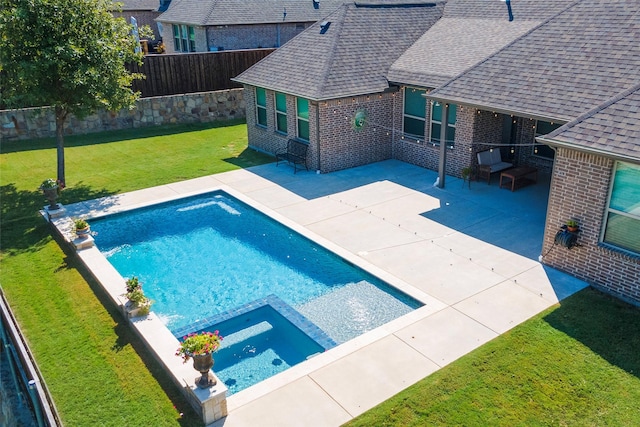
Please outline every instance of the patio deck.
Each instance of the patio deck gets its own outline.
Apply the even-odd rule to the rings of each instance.
[[[541,176],[537,184],[513,192],[499,188],[496,176],[491,184],[473,182],[470,189],[457,178],[447,177],[446,189],[433,187],[438,173],[397,161],[387,161],[324,175],[302,172],[294,175],[291,169],[271,165],[214,176],[219,180],[438,300],[441,304],[416,311],[406,319],[390,324],[386,330],[345,345],[335,356],[306,369],[305,375],[291,375],[293,381],[287,381],[287,373],[229,398],[229,416],[213,425],[227,427],[261,425],[288,426],[337,426],[362,413],[419,380],[587,285],[583,281],[539,264],[549,188],[549,177]]]
[[[339,254],[368,265],[384,280],[424,296],[426,306],[228,398],[229,416],[211,426],[338,426],[584,287],[586,283],[539,264],[549,185],[548,177],[541,176],[537,183],[514,192],[499,188],[495,176],[492,185],[475,181],[470,188],[459,179],[447,177],[446,189],[434,188],[437,172],[392,160],[323,175],[302,171],[294,175],[291,168],[271,164],[214,175],[117,196],[117,202],[112,207],[143,204],[159,198],[199,191],[222,185],[227,186],[262,205],[298,228],[306,229],[338,249]]]

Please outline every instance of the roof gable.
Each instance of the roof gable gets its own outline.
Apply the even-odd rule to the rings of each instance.
[[[625,158],[640,160],[640,83],[615,96],[606,102],[591,110],[547,135],[542,140],[552,143],[559,143],[574,146],[578,146],[600,152],[612,153]]]
[[[143,10],[148,11],[157,11],[160,5],[160,0],[122,0],[118,2],[122,4],[122,11],[141,11]]]
[[[453,0],[446,3],[443,18],[432,27],[391,66],[388,77],[390,81],[422,87],[434,88],[442,85],[454,77],[498,51],[516,39],[534,28],[550,17],[562,11],[576,0],[558,0],[542,2],[541,0],[520,0],[512,5],[514,17],[513,22],[508,20],[507,8],[503,2],[482,0]]]
[[[636,0],[581,0],[464,73],[430,94],[435,99],[504,111],[508,111],[527,116],[569,121],[639,80],[640,60],[640,44],[637,39],[640,32],[640,3]]]
[[[173,22],[201,26],[238,25],[274,23],[284,23],[315,22],[330,14],[343,4],[345,0],[320,0],[316,2],[312,0],[173,0],[167,11],[162,14],[157,20],[163,22]]]
[[[240,82],[293,94],[311,99],[331,99],[383,91],[389,87],[386,76],[389,66],[419,37],[441,17],[444,4],[420,1],[408,3],[388,1],[359,2],[345,5],[324,19],[331,24],[326,31],[321,32],[321,23],[315,24],[235,79]]]

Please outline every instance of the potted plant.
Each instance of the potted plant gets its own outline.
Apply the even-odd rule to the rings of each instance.
[[[461,176],[463,179],[463,188],[465,183],[466,182],[467,182],[470,189],[470,185],[472,176],[472,168],[470,167],[465,167],[461,169]]]
[[[131,317],[143,316],[149,314],[152,302],[144,293],[141,285],[137,277],[133,277],[126,280],[126,293],[125,295],[129,301],[129,307],[127,307],[127,311]]]
[[[90,233],[90,226],[85,219],[75,219],[74,222],[74,230],[78,238],[83,239],[87,237]]]
[[[210,371],[214,363],[212,354],[220,347],[222,337],[217,330],[213,332],[192,333],[185,336],[176,352],[176,356],[182,357],[185,364],[192,357],[194,361],[193,366],[195,370],[199,371],[202,375],[194,380],[196,384],[199,388],[207,388],[211,386],[216,385],[217,381]]]
[[[574,232],[578,231],[578,222],[575,220],[570,220],[566,222],[566,224],[567,230],[570,232]]]
[[[57,181],[52,178],[44,179],[39,188],[43,193],[45,197],[48,201],[50,210],[54,210],[59,209],[59,205],[56,203],[56,199],[59,197],[62,186]]]

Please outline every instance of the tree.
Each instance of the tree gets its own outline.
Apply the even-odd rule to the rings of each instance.
[[[64,124],[70,114],[82,118],[100,109],[113,110],[132,108],[139,94],[131,90],[131,83],[141,75],[129,73],[124,66],[129,62],[141,63],[143,54],[135,52],[136,42],[130,31],[132,27],[122,18],[115,18],[111,13],[114,7],[112,0],[0,0],[0,62],[2,103],[15,108],[50,105],[55,110],[57,150],[57,179],[65,184],[64,145]]]

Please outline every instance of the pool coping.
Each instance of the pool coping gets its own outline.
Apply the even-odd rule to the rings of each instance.
[[[211,177],[210,184],[195,190],[180,191],[170,184],[68,205],[61,216],[51,217],[46,210],[41,211],[43,217],[49,221],[58,234],[76,250],[80,259],[116,306],[120,308],[127,319],[125,280],[92,243],[92,239],[79,246],[72,230],[72,218],[91,219],[161,203],[218,191],[225,192],[314,242],[425,305],[422,307],[361,335],[231,396],[226,396],[227,388],[221,380],[217,384],[208,390],[198,389],[194,384],[195,372],[191,366],[183,364],[180,358],[175,356],[179,341],[152,311],[148,316],[129,318],[130,323],[138,336],[143,340],[154,356],[168,371],[174,383],[183,390],[187,398],[201,414],[206,425],[224,417],[231,411],[269,393],[275,389],[299,379],[382,338],[400,330],[447,307],[444,303],[321,236],[239,191]]]

